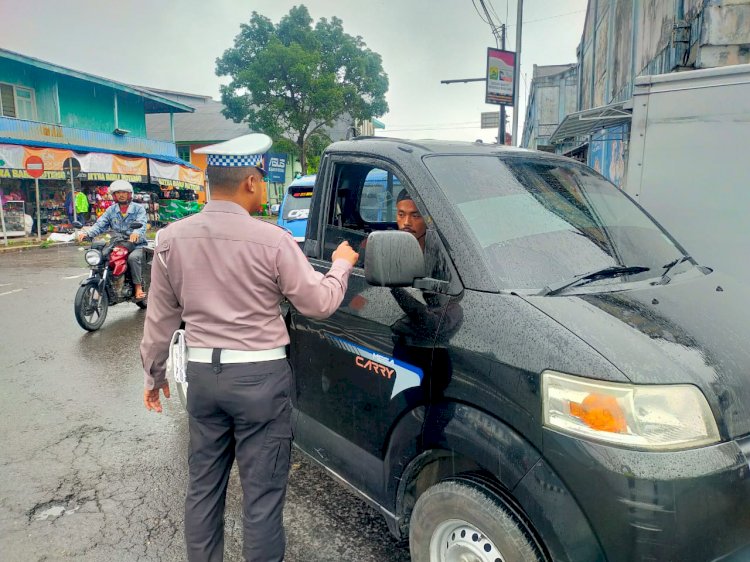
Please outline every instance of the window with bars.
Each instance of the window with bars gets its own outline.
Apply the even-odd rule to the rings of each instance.
[[[7,117],[29,120],[35,120],[35,98],[33,89],[8,84],[0,83],[0,115]]]

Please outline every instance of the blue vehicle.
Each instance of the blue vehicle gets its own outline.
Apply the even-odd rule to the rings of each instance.
[[[395,222],[396,210],[396,200],[399,193],[403,188],[398,178],[392,174],[380,169],[374,169],[366,176],[362,191],[359,206],[359,212],[363,220],[367,222]]]
[[[291,232],[297,242],[304,242],[314,184],[315,184],[316,174],[301,177],[291,182],[287,188],[278,214],[277,225],[282,227]]]

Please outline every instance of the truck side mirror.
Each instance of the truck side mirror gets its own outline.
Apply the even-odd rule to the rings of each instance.
[[[418,241],[411,233],[398,231],[375,231],[368,236],[366,245],[365,264],[365,278],[369,284],[377,286],[400,287],[411,287],[415,280],[425,276],[425,265],[423,253]]]

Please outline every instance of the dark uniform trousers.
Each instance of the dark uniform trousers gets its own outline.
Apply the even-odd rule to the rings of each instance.
[[[187,408],[189,415],[189,484],[186,498],[185,527],[188,561],[193,562],[219,562],[223,560],[225,499],[230,470],[236,457],[243,491],[244,558],[249,562],[279,562],[284,558],[285,542],[282,514],[288,477],[292,439],[291,420],[291,369],[286,359],[240,364],[219,364],[217,350],[213,350],[213,364],[190,362],[187,369]]]

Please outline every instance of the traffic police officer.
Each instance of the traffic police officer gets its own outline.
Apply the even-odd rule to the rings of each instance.
[[[171,337],[184,321],[188,349],[189,477],[185,514],[185,532],[188,558],[190,562],[223,560],[223,519],[227,483],[235,456],[244,492],[244,558],[254,562],[282,561],[285,547],[282,513],[288,476],[291,442],[291,370],[284,350],[290,339],[278,305],[285,296],[303,314],[320,319],[331,315],[340,305],[346,291],[349,275],[359,255],[344,241],[333,255],[333,264],[325,276],[313,269],[288,231],[248,215],[260,208],[264,186],[260,155],[270,148],[271,139],[265,135],[251,134],[201,149],[207,153],[211,199],[200,213],[174,223],[160,232],[155,254],[141,353],[145,374],[144,402],[147,408],[161,413],[160,390],[169,398],[165,369]]]

